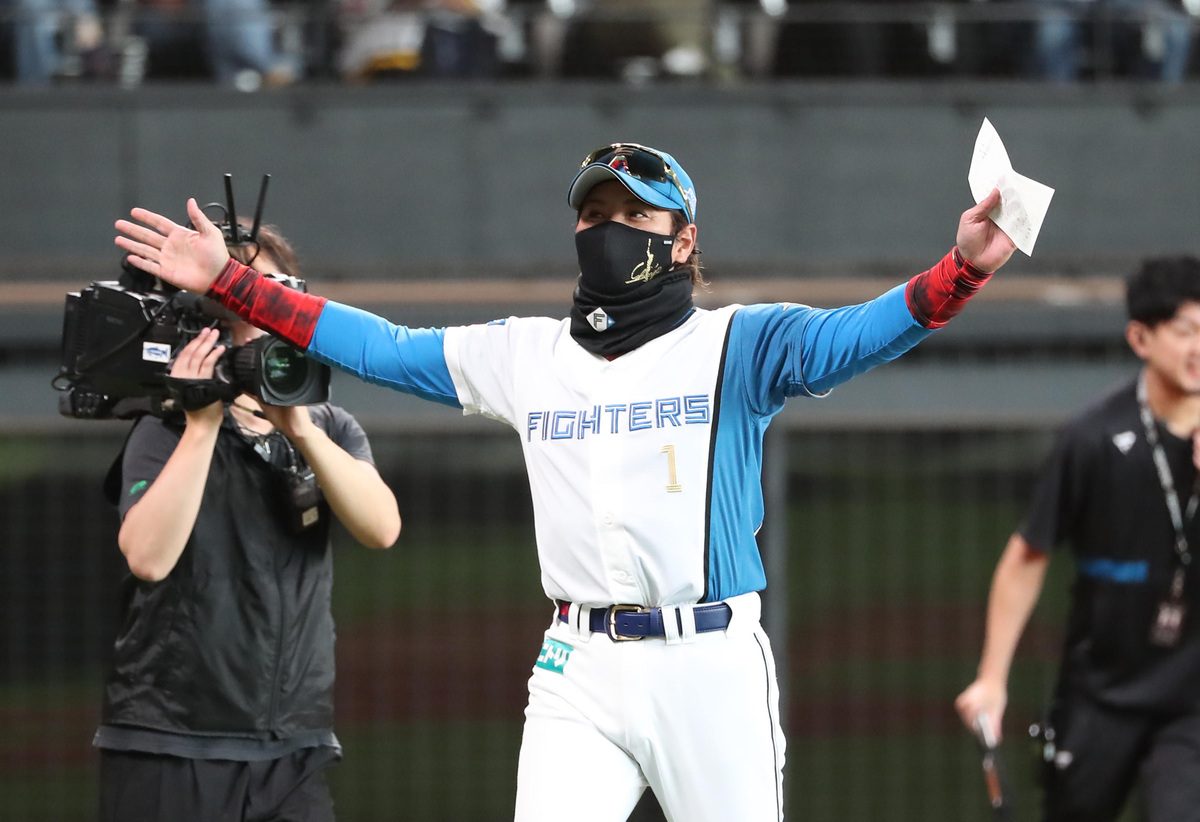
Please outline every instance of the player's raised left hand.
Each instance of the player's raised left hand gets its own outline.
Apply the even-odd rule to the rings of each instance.
[[[145,209],[133,208],[131,216],[137,223],[119,219],[114,226],[120,233],[115,239],[115,244],[129,253],[127,258],[131,265],[182,289],[201,294],[207,291],[229,259],[223,233],[204,214],[193,198],[187,201],[188,215],[196,230],[181,226],[163,216]]]
[[[1003,266],[1012,255],[1016,247],[1012,240],[987,216],[1001,202],[1000,190],[996,188],[978,204],[964,212],[961,216],[956,238],[956,242],[960,252],[972,265],[985,272],[994,272]]]

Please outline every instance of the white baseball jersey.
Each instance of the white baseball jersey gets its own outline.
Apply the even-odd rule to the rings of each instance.
[[[308,350],[314,356],[376,382],[492,417],[510,425],[521,439],[531,488],[543,585],[550,598],[592,605],[623,603],[653,606],[715,601],[765,588],[766,582],[755,539],[763,514],[761,475],[763,433],[788,396],[821,394],[858,373],[902,354],[930,332],[912,319],[901,286],[863,305],[828,310],[788,304],[696,309],[674,330],[610,361],[584,350],[569,334],[569,320],[518,317],[478,326],[412,330],[331,301],[324,307]]]
[[[532,493],[544,591],[552,598],[583,603],[677,604],[701,600],[706,588],[705,514],[718,366],[732,308],[714,312],[697,312],[679,327],[611,361],[587,352],[570,337],[570,320],[512,319],[500,324],[448,329],[445,340],[446,359],[465,413],[483,413],[511,425],[520,435]]]

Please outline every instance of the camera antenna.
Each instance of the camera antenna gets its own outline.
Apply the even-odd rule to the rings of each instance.
[[[230,223],[231,237],[232,244],[236,245],[241,242],[239,235],[237,215],[234,204],[234,200],[232,186],[232,175],[229,173],[224,173],[224,183],[227,203],[228,217]]]
[[[254,216],[254,221],[248,239],[252,242],[256,241],[258,232],[260,226],[263,207],[268,186],[271,175],[265,172],[262,179]]]

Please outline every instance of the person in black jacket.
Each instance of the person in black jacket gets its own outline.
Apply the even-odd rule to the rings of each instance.
[[[998,739],[1006,705],[1008,673],[1019,637],[1040,595],[1051,552],[1065,545],[1074,557],[1076,573],[1057,688],[1048,718],[1054,731],[1044,747],[1045,771],[1044,819],[1053,822],[1104,822],[1116,819],[1138,782],[1144,818],[1152,822],[1200,822],[1200,578],[1193,558],[1200,549],[1200,521],[1195,516],[1200,493],[1200,260],[1186,256],[1148,259],[1128,281],[1126,341],[1144,364],[1138,376],[1068,423],[1042,469],[1025,522],[1010,539],[996,569],[989,598],[984,647],[976,680],[957,697],[956,708],[968,728],[987,721]]]
[[[122,617],[94,744],[101,750],[100,819],[104,822],[255,820],[322,822],[335,818],[324,771],[342,755],[333,731],[334,629],[330,606],[332,579],[330,516],[336,516],[355,539],[369,548],[388,548],[397,540],[401,524],[396,500],[375,469],[366,435],[351,415],[336,406],[272,407],[244,393],[228,404],[218,401],[176,419],[143,416],[134,424],[121,461],[119,546],[131,570],[122,587]],[[223,349],[215,329],[204,330],[181,350],[170,369],[173,377],[209,380]],[[254,264],[296,276],[295,256],[286,240],[270,227],[261,227]],[[323,498],[317,505],[294,506],[290,490],[299,482],[314,482]],[[242,321],[230,320],[233,344],[241,345],[263,333]],[[230,253],[249,257],[248,248],[231,246]]]

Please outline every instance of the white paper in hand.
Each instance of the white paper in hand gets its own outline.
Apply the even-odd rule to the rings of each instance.
[[[985,118],[977,138],[968,177],[969,184],[976,203],[980,202],[995,188],[1000,188],[1002,202],[988,215],[1025,255],[1031,255],[1039,232],[1054,193],[1053,189],[1014,171],[1005,148],[992,124]]]

